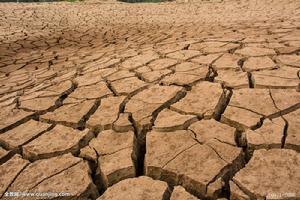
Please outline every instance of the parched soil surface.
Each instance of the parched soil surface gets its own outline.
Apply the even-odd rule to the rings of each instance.
[[[0,3],[0,199],[154,200],[235,199],[300,199],[300,0],[240,0],[206,1],[196,0],[188,3],[173,2],[154,4],[134,4],[90,1],[78,3]]]

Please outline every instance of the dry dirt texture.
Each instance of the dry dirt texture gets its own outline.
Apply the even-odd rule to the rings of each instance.
[[[93,1],[70,3],[0,3],[0,199],[145,200],[246,199],[300,199],[300,0],[222,0],[181,2],[129,4],[111,1]],[[26,193],[34,196],[26,197]]]

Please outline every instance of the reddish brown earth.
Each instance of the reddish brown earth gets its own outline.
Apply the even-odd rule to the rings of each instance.
[[[195,0],[187,3],[174,2],[155,4],[133,4],[92,1],[77,3],[0,3],[0,199],[144,200],[247,199],[300,199],[300,0],[239,0],[207,1]],[[65,195],[58,198],[52,195]]]

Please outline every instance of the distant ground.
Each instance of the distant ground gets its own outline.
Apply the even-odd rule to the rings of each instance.
[[[300,0],[268,0],[178,1],[159,3],[126,3],[109,0],[105,1],[88,0],[81,2],[34,3],[0,3],[0,199],[52,199],[60,195],[60,199],[137,200],[250,199],[300,199],[300,7]]]

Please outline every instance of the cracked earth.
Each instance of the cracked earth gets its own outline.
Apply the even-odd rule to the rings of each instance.
[[[124,3],[91,1],[76,3],[4,3],[0,5],[0,199],[67,199],[90,200],[143,200],[250,199],[300,199],[300,1],[292,0],[246,0],[200,1],[186,3],[174,2],[155,4],[128,4]],[[10,192],[37,193],[68,193],[68,196],[54,197],[43,197],[9,196]]]

